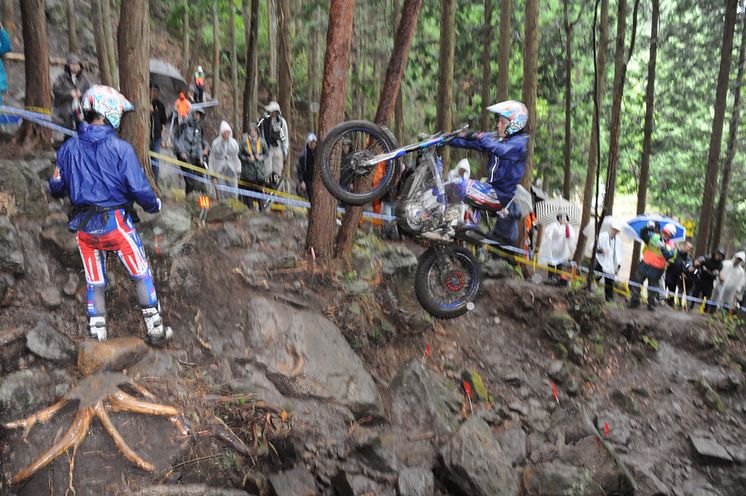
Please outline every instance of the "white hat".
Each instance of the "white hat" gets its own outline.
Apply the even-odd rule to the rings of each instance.
[[[306,137],[305,142],[308,143],[313,142],[317,142],[317,136],[312,132],[310,132]]]
[[[742,260],[742,261],[746,261],[746,255],[744,251],[740,251],[740,252],[735,253],[733,259],[738,258]]]
[[[275,101],[271,101],[264,109],[268,112],[276,111],[280,112],[280,108],[279,104]]]
[[[201,65],[197,67],[197,71],[199,72],[203,72],[203,69]]]

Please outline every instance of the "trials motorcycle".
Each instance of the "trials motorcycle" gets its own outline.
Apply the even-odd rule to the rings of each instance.
[[[460,178],[450,179],[444,175],[442,162],[435,151],[468,130],[468,125],[452,132],[435,134],[417,143],[400,147],[389,129],[363,120],[343,122],[332,129],[319,147],[318,156],[322,181],[329,192],[343,204],[359,206],[379,200],[392,190],[402,177],[404,155],[417,153],[416,166],[413,173],[404,179],[397,196],[395,214],[400,233],[432,242],[419,258],[415,278],[415,293],[422,307],[436,318],[444,319],[455,318],[472,309],[480,287],[480,270],[477,258],[466,245],[481,247],[500,244],[490,238],[478,227],[483,214],[488,219],[502,209],[493,188],[487,183]]]

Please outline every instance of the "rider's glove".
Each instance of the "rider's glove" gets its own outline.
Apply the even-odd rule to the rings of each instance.
[[[462,138],[466,140],[473,140],[477,139],[477,135],[480,133],[477,130],[473,129],[469,129],[462,134]]]

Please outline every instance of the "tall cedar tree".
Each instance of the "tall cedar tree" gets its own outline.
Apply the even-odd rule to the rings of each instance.
[[[647,195],[649,176],[649,170],[652,147],[653,121],[655,104],[655,85],[658,39],[659,9],[659,0],[652,0],[651,32],[650,39],[650,49],[645,100],[646,104],[643,129],[643,145],[639,177],[637,203],[636,211],[638,215],[644,214],[647,206]],[[635,275],[639,263],[640,251],[640,243],[634,243],[630,275]]]
[[[616,49],[615,58],[615,70],[613,88],[612,110],[610,134],[609,155],[605,197],[603,215],[612,215],[616,188],[616,180],[619,158],[619,143],[621,128],[621,108],[625,85],[627,67],[634,50],[639,0],[635,0],[633,11],[632,29],[629,49],[625,56],[626,18],[626,0],[618,0]]]
[[[525,170],[522,183],[525,188],[530,189],[533,169],[535,140],[538,124],[536,120],[537,80],[539,33],[539,7],[538,0],[526,0],[524,34],[525,41],[523,63],[523,100],[528,110],[528,122],[530,133]]]
[[[594,201],[594,186],[596,175],[596,169],[598,165],[598,137],[594,131],[599,125],[599,116],[595,111],[593,114],[590,141],[588,151],[588,161],[583,194],[581,221],[580,226],[585,227],[590,220],[591,210],[595,210]],[[608,40],[608,27],[609,21],[608,12],[609,0],[601,0],[601,8],[598,49],[597,56],[597,80],[596,97],[599,108],[599,114],[605,88],[606,63]],[[575,263],[581,263],[587,239],[581,227],[574,256]]]
[[[239,136],[239,99],[238,76],[237,44],[236,39],[235,4],[235,0],[229,0],[229,32],[231,47],[230,46],[231,66],[231,81],[232,101],[231,126],[235,135]]]
[[[499,38],[499,52],[498,50],[499,62],[498,82],[497,99],[499,101],[509,100],[510,71],[509,69],[511,52],[510,47],[512,28],[511,24],[512,14],[512,0],[502,0],[500,13]]]
[[[446,132],[451,130],[452,124],[453,80],[454,66],[455,32],[454,28],[456,8],[456,0],[440,0],[440,30],[438,84],[437,98],[436,125],[436,130]],[[442,154],[444,167],[448,167],[450,157],[449,148],[445,147]]]
[[[189,80],[190,76],[190,24],[189,0],[184,0],[182,7],[182,58],[181,67],[182,73],[187,81]]]
[[[485,108],[491,104],[491,48],[493,32],[492,27],[492,0],[484,0],[484,19],[483,36],[482,69],[482,78],[481,93],[482,109],[481,113],[480,126],[482,130],[488,129],[490,113]]]
[[[149,143],[151,115],[150,110],[151,106],[148,87],[149,81],[150,25],[148,0],[126,0],[121,5],[118,39],[119,65],[122,69],[121,74],[121,92],[135,107],[134,111],[126,113],[122,121],[121,130],[121,137],[132,145],[152,187],[157,191],[149,159]]]
[[[103,0],[91,0],[91,10],[94,38],[96,48],[96,52],[102,84],[109,86],[114,86],[109,57],[107,52],[108,48],[106,41],[106,37],[103,25],[103,8],[102,4]]]
[[[212,5],[213,35],[213,54],[212,63],[213,73],[212,98],[216,100],[220,100],[220,76],[221,62],[220,58],[221,48],[220,30],[218,10],[217,0],[213,0]],[[186,80],[191,80],[191,67],[188,79]]]
[[[711,137],[709,147],[707,167],[702,204],[697,232],[696,255],[703,255],[709,251],[708,241],[713,215],[713,208],[718,172],[724,116],[726,108],[730,66],[733,46],[733,39],[738,0],[726,0],[726,4],[720,65],[717,86]]]
[[[573,56],[573,31],[586,5],[582,4],[574,21],[569,21],[569,0],[563,0],[563,22],[565,33],[565,61],[564,65],[565,73],[565,121],[564,144],[563,198],[570,200],[571,178],[572,129],[572,78]]]
[[[258,34],[259,6],[259,0],[243,0],[245,31],[246,29],[245,38],[247,42],[246,65],[246,77],[244,86],[243,101],[243,128],[244,132],[248,132],[249,124],[255,120],[257,109],[257,101],[254,99],[257,76],[256,65],[257,57],[256,57]]]
[[[67,21],[68,47],[69,52],[77,53],[78,51],[77,23],[75,1],[73,0],[65,0],[65,4]]]
[[[355,0],[330,0],[328,23],[318,130],[319,137],[322,141],[331,128],[342,120],[347,97],[349,62],[355,4]],[[330,260],[333,254],[336,201],[324,187],[313,187],[306,244],[307,252],[313,250],[315,256],[323,260]],[[314,167],[313,183],[322,186],[321,167]]]
[[[725,160],[723,166],[723,176],[721,180],[720,196],[718,202],[712,239],[710,245],[712,248],[716,248],[720,245],[723,228],[725,221],[725,210],[730,182],[733,162],[735,155],[738,131],[740,120],[741,94],[741,86],[743,82],[744,65],[744,61],[746,49],[746,16],[744,16],[742,24],[741,43],[739,50],[738,66],[731,119],[729,125],[729,132]]]
[[[115,46],[115,42],[113,28],[113,17],[112,4],[113,0],[100,0],[102,5],[102,18],[104,34],[104,38],[107,46],[106,53],[109,60],[109,66],[111,73],[113,87],[120,87],[120,81],[119,68],[117,62],[117,54]]]
[[[289,0],[278,0],[277,8],[277,12],[279,19],[278,26],[279,30],[278,63],[278,102],[282,112],[288,122],[292,125],[291,111],[292,103],[292,94],[291,63],[291,54],[290,9]],[[289,181],[291,178],[291,156],[286,157],[283,169],[283,174]]]
[[[378,106],[374,121],[377,125],[388,125],[392,118],[397,97],[401,86],[401,82],[406,66],[410,48],[423,0],[405,0],[400,23],[398,27],[393,49],[389,60],[385,78],[379,97]],[[336,241],[336,257],[345,258],[349,256],[353,244],[355,232],[361,220],[363,207],[350,207],[346,211]]]
[[[25,104],[28,107],[45,109],[51,112],[51,87],[49,73],[49,59],[47,29],[44,0],[25,0],[20,3],[24,46],[26,91]],[[26,150],[38,147],[49,147],[51,143],[51,133],[49,129],[43,127],[24,120],[16,137],[16,142]]]

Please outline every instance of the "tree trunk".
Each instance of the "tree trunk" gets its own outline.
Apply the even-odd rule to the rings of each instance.
[[[278,102],[286,120],[292,124],[292,82],[290,69],[291,65],[291,42],[290,23],[291,19],[290,12],[289,0],[278,0],[278,17],[279,39],[278,54],[279,58],[278,65]],[[283,174],[290,182],[291,178],[291,168],[292,158],[289,152],[283,167]]]
[[[646,103],[644,119],[644,126],[643,145],[638,186],[637,206],[636,211],[638,215],[645,214],[649,175],[649,167],[652,149],[652,140],[655,93],[655,84],[657,53],[659,13],[659,0],[652,0],[651,34],[650,39],[650,50],[647,79],[646,94],[645,99]],[[640,243],[634,243],[630,276],[636,274],[640,255]]]
[[[238,67],[236,35],[235,20],[235,0],[229,0],[229,32],[231,47],[231,86],[232,94],[231,125],[236,135],[240,130],[239,114],[239,102]]]
[[[511,24],[512,14],[512,0],[502,0],[500,15],[499,50],[498,54],[499,58],[498,86],[497,93],[497,102],[509,100],[510,71],[509,69],[511,49],[510,51],[512,28]]]
[[[2,21],[4,26],[8,32],[11,38],[16,28],[15,19],[14,4],[14,0],[2,0]]]
[[[277,2],[281,0],[267,0],[267,7],[268,29],[269,74],[270,78],[270,87],[274,90],[269,93],[277,97],[276,86],[278,80],[278,70],[277,66],[278,54],[278,10]]]
[[[149,56],[150,50],[149,27],[149,0],[127,0],[122,2],[118,32],[118,51],[120,59],[121,75],[121,92],[135,105],[135,110],[124,115],[121,127],[121,137],[132,145],[152,187],[157,191],[149,159],[150,102],[148,85],[149,79]]]
[[[402,94],[402,85],[400,85],[394,109],[394,135],[401,144],[403,141],[403,134],[404,120]],[[393,0],[392,4],[393,16],[393,26],[398,27],[400,23],[402,12],[399,0]],[[394,40],[396,40],[396,33],[394,33]]]
[[[482,71],[481,104],[482,108],[481,115],[481,130],[487,130],[489,125],[489,116],[490,112],[486,110],[486,107],[492,104],[491,99],[491,61],[492,27],[492,0],[484,0],[484,27],[483,38]]]
[[[182,7],[183,8],[182,19],[182,62],[181,67],[184,78],[189,81],[191,77],[190,56],[190,25],[189,21],[190,17],[189,12],[189,0],[184,0]]]
[[[105,39],[105,34],[103,26],[103,8],[101,4],[103,0],[91,0],[91,9],[94,38],[101,82],[105,85],[109,86],[113,86],[113,80],[111,74],[111,69],[109,65],[109,58],[107,52],[107,47]]]
[[[617,35],[615,61],[615,71],[613,93],[611,127],[610,132],[609,159],[607,171],[606,193],[603,212],[604,216],[613,214],[616,184],[616,179],[619,157],[619,146],[621,119],[621,109],[628,63],[634,50],[639,0],[635,0],[633,11],[633,17],[631,38],[629,50],[625,55],[626,17],[626,0],[619,0],[617,16]]]
[[[318,128],[320,140],[324,139],[329,130],[343,118],[347,95],[347,88],[350,52],[355,4],[355,0],[330,0],[323,79]],[[307,252],[312,250],[317,258],[328,260],[332,257],[335,226],[335,217],[336,201],[323,186],[320,167],[315,167],[313,174],[315,187],[313,187],[306,244]]]
[[[392,118],[403,75],[406,67],[409,51],[423,0],[404,0],[401,22],[398,27],[392,52],[389,60],[383,85],[379,95],[379,100],[374,122],[380,125],[388,125]],[[354,240],[354,236],[362,216],[363,207],[347,207],[336,241],[336,258],[345,258],[349,256]],[[372,178],[366,178],[370,184]]]
[[[220,74],[221,64],[220,57],[221,51],[220,28],[218,10],[217,0],[213,0],[212,5],[213,31],[213,58],[212,62],[213,72],[212,97],[215,100],[220,101]]]
[[[454,30],[456,7],[456,0],[440,0],[440,39],[437,101],[436,122],[436,130],[446,132],[451,130],[452,123],[453,83],[455,39],[455,28]],[[444,147],[442,154],[444,167],[448,168],[450,161],[450,153],[448,147]]]
[[[26,86],[25,92],[25,106],[45,109],[51,113],[51,87],[49,75],[49,58],[45,4],[44,0],[25,0],[20,2],[25,62],[24,66]],[[16,143],[25,149],[30,150],[38,147],[47,148],[51,145],[51,133],[49,129],[24,120],[16,137]]]
[[[112,0],[100,0],[102,4],[103,26],[106,44],[106,51],[109,62],[109,69],[111,73],[112,85],[116,88],[120,88],[120,82],[119,69],[117,61],[117,53],[115,43],[113,28],[113,13],[111,5]],[[149,70],[148,72],[148,80],[149,78]]]
[[[572,74],[573,56],[572,52],[573,46],[573,31],[574,25],[570,23],[568,15],[569,0],[563,0],[563,16],[565,35],[565,61],[564,65],[565,73],[565,116],[564,151],[563,198],[570,200],[571,178],[572,129]]]
[[[590,219],[591,209],[595,210],[594,201],[594,188],[596,173],[596,169],[598,165],[598,137],[594,131],[599,125],[599,115],[594,111],[592,121],[591,134],[588,152],[588,162],[583,194],[581,221],[581,226],[578,238],[578,242],[574,257],[575,263],[580,263],[584,253],[587,238],[584,234],[584,229]],[[601,11],[597,60],[597,72],[598,76],[596,89],[599,114],[605,88],[606,61],[608,40],[608,0],[601,0]]]
[[[244,87],[243,102],[243,128],[244,132],[248,132],[250,123],[256,121],[257,104],[254,98],[254,91],[257,79],[256,64],[255,66],[258,35],[259,0],[243,0],[243,6],[244,10],[245,38],[247,42],[246,65],[246,78]]]
[[[74,0],[66,0],[65,2],[67,21],[68,47],[68,52],[78,53],[79,49],[78,45],[77,28],[76,9]]]
[[[537,83],[539,23],[539,11],[538,0],[526,0],[524,36],[525,40],[523,63],[523,101],[528,109],[528,121],[530,128],[526,166],[522,182],[523,186],[529,190],[532,182],[533,156],[536,136],[538,125],[536,118]]]
[[[318,68],[318,53],[317,48],[319,44],[319,30],[317,14],[319,10],[315,10],[310,35],[311,44],[309,48],[308,63],[308,103],[309,107],[308,114],[308,127],[309,131],[315,131],[316,125],[315,112],[312,112],[311,105],[318,101],[316,96],[317,92]]]
[[[739,50],[738,66],[731,119],[729,125],[729,132],[726,151],[726,155],[723,167],[723,176],[721,180],[720,196],[718,202],[712,239],[709,246],[713,249],[717,249],[720,245],[722,233],[725,222],[725,207],[727,202],[728,192],[731,176],[733,160],[735,156],[737,140],[738,130],[740,122],[741,88],[743,81],[744,63],[746,48],[746,16],[742,23],[741,43]]]
[[[724,116],[726,108],[734,30],[737,13],[738,0],[726,0],[726,5],[720,63],[715,102],[711,137],[709,147],[707,171],[705,177],[705,184],[697,234],[696,255],[703,255],[709,251],[708,240],[713,214],[713,205],[717,180]]]

